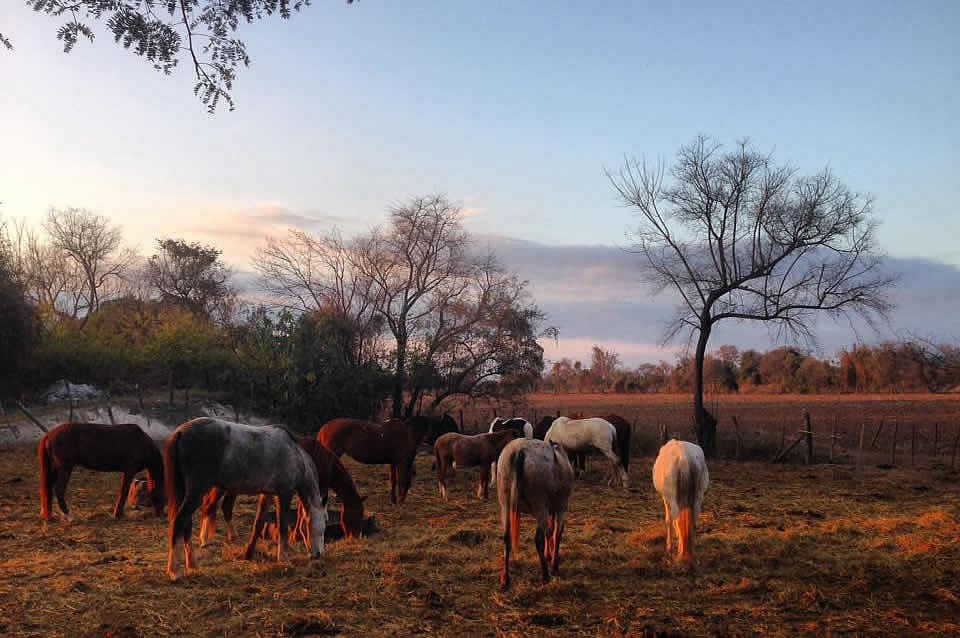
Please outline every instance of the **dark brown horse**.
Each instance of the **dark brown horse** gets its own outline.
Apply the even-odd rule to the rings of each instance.
[[[415,473],[415,457],[418,443],[423,439],[423,431],[416,426],[411,427],[401,421],[393,420],[380,424],[362,420],[346,418],[336,418],[326,423],[317,433],[317,440],[339,458],[345,453],[358,462],[365,464],[389,464],[390,470],[391,502],[403,504]]]
[[[337,457],[312,437],[300,437],[299,443],[312,459],[317,469],[319,491],[322,499],[326,502],[328,490],[332,488],[342,503],[340,522],[344,537],[349,538],[361,535],[365,524],[363,502],[366,497],[361,497],[350,475]],[[206,494],[201,506],[201,547],[214,538],[216,531],[216,503],[222,498],[222,509],[226,531],[226,541],[231,544],[236,536],[232,526],[233,509],[237,494],[215,487]],[[288,522],[297,522],[290,526],[289,542],[293,542],[298,535],[309,550],[310,540],[306,514],[301,504],[295,517],[289,517]],[[252,557],[253,547],[248,545],[248,559]],[[256,537],[263,535],[258,533]]]
[[[45,527],[50,518],[50,503],[52,494],[55,490],[59,506],[66,519],[71,520],[65,498],[66,488],[75,465],[102,472],[123,472],[123,477],[120,492],[113,510],[113,517],[119,518],[123,516],[125,500],[132,481],[137,473],[144,469],[148,471],[151,500],[157,514],[162,514],[164,502],[163,491],[163,466],[161,454],[152,440],[135,424],[108,425],[89,423],[64,423],[49,431],[39,443],[37,449],[40,474],[41,516]]]
[[[533,427],[533,438],[539,440],[543,440],[547,432],[554,421],[555,417],[551,415],[544,415]]]
[[[419,415],[415,415],[404,420],[404,422],[416,432],[423,431],[422,442],[431,445],[442,435],[448,433],[460,433],[460,429],[455,419],[448,414],[441,415],[443,416]]]
[[[492,433],[473,435],[463,435],[455,433],[447,433],[438,438],[434,445],[434,452],[441,498],[447,502],[446,476],[457,468],[481,466],[477,496],[487,500],[490,477],[490,464],[495,463],[504,447],[512,440],[524,436],[518,430],[510,428]]]

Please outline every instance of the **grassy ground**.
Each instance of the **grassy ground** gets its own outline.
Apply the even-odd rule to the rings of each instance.
[[[120,477],[76,470],[67,497],[80,513],[73,524],[58,523],[42,533],[38,521],[36,464],[32,448],[0,449],[0,636],[278,636],[282,635],[647,636],[889,636],[960,636],[960,501],[955,474],[869,468],[857,480],[828,466],[803,467],[717,461],[713,465],[697,546],[699,566],[695,574],[681,572],[663,559],[662,507],[648,480],[652,458],[634,458],[630,492],[605,486],[598,458],[575,488],[561,558],[561,580],[540,585],[531,518],[522,519],[522,548],[513,566],[514,587],[508,594],[497,591],[501,546],[496,500],[477,502],[463,470],[457,474],[449,505],[439,502],[428,456],[418,458],[418,474],[406,508],[392,507],[384,500],[386,468],[348,464],[382,531],[371,538],[331,543],[322,557],[311,562],[300,548],[291,561],[278,564],[265,543],[255,562],[240,561],[219,539],[200,555],[201,570],[172,585],[165,576],[165,521],[136,511],[120,522],[108,518]],[[250,498],[238,502],[238,532],[247,532],[252,513]]]

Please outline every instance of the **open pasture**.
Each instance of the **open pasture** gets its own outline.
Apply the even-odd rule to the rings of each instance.
[[[605,464],[592,457],[587,475],[574,489],[561,555],[561,579],[541,586],[530,517],[521,519],[521,551],[513,556],[513,588],[506,595],[497,589],[502,547],[496,498],[478,503],[471,487],[472,471],[459,470],[450,485],[450,503],[440,502],[429,455],[418,456],[416,477],[405,508],[389,505],[386,468],[347,463],[381,531],[369,538],[329,543],[325,554],[312,562],[300,546],[289,562],[279,563],[264,540],[253,563],[234,558],[240,546],[224,547],[221,523],[217,540],[199,554],[201,570],[172,585],[165,575],[166,521],[135,510],[118,523],[109,516],[120,476],[76,470],[68,497],[78,513],[73,524],[54,523],[46,533],[39,530],[35,449],[19,447],[0,452],[0,636],[389,636],[434,635],[493,636],[800,636],[954,636],[960,633],[960,507],[956,475],[927,471],[866,469],[856,483],[825,465],[809,467],[715,461],[710,465],[711,483],[697,532],[697,572],[683,573],[664,560],[663,508],[649,481],[652,458],[634,458],[629,493],[604,484]],[[241,536],[250,530],[254,499],[241,498],[234,521]]]

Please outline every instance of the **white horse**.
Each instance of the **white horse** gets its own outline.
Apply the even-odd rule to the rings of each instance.
[[[541,565],[543,583],[549,580],[551,570],[555,578],[559,573],[559,548],[565,525],[564,518],[574,481],[573,469],[563,447],[556,443],[548,443],[534,439],[515,439],[506,445],[497,461],[498,469],[497,492],[500,504],[504,547],[504,556],[501,587],[506,590],[510,586],[509,563],[511,549],[517,552],[519,537],[519,518],[521,513],[533,514],[537,520],[535,542]]]
[[[573,419],[566,417],[558,417],[553,422],[543,439],[548,442],[552,441],[560,444],[569,452],[577,452],[584,451],[592,447],[598,450],[609,459],[624,488],[628,487],[628,477],[624,462],[618,454],[617,436],[614,426],[606,420],[599,418]]]
[[[497,417],[491,423],[487,433],[490,433],[510,429],[514,430],[523,435],[524,438],[529,439],[533,438],[533,427],[531,423],[520,417],[515,417],[508,419]],[[497,474],[497,464],[495,460],[491,465],[489,486],[495,485]]]
[[[668,554],[672,551],[673,545],[672,533],[676,538],[678,543],[678,560],[692,563],[696,523],[696,519],[700,512],[703,498],[709,483],[709,475],[703,451],[697,444],[673,439],[667,442],[661,447],[653,468],[653,484],[663,500],[665,509],[666,549]]]

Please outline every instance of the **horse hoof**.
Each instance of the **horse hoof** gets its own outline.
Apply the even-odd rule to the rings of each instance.
[[[171,570],[167,570],[167,574],[171,582],[177,582],[177,581],[180,577],[177,573],[176,571]]]

